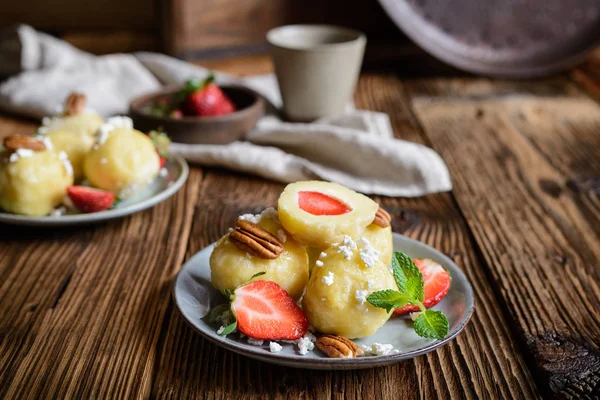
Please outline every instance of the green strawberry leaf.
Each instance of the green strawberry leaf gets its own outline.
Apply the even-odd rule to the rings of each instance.
[[[234,321],[234,322],[227,326],[219,335],[222,336],[226,336],[231,333],[236,329],[237,325],[237,321]]]
[[[219,321],[219,316],[230,309],[230,303],[227,303],[216,306],[210,310],[208,314],[202,318],[202,320],[208,323],[214,323],[218,321]]]
[[[427,338],[442,340],[447,336],[449,328],[449,324],[447,319],[441,311],[427,310],[421,313],[414,322],[414,331],[420,336]]]
[[[388,290],[384,290],[371,293],[367,298],[367,301],[372,305],[376,307],[385,309],[388,312],[396,308],[401,307],[407,304],[410,299],[407,295],[394,290],[386,289]]]
[[[401,293],[408,295],[411,299],[415,299],[420,302],[424,302],[424,281],[421,272],[411,258],[405,254],[400,252],[394,252],[392,260],[392,271],[398,287]]]

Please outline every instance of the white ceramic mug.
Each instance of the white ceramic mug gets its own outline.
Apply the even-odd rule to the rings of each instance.
[[[341,27],[326,25],[289,25],[272,29],[267,33],[267,37],[283,102],[283,110],[286,118],[296,121],[311,121],[318,118],[342,113],[352,97],[362,63],[367,37],[359,31]]]

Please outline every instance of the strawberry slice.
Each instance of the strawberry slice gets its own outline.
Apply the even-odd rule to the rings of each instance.
[[[448,273],[441,265],[430,259],[415,259],[413,260],[423,275],[424,283],[424,298],[423,305],[427,308],[434,306],[440,302],[447,294],[449,290],[451,281],[450,275]],[[394,310],[394,314],[399,315],[403,315],[412,312],[420,311],[418,307],[409,304]]]
[[[242,286],[235,290],[231,307],[237,319],[237,329],[244,334],[252,338],[266,340],[295,340],[301,338],[307,331],[308,323],[304,314],[291,297],[276,282],[259,280]]]
[[[83,186],[74,185],[67,188],[67,194],[74,205],[81,211],[85,213],[91,213],[105,210],[111,207],[115,200],[115,196],[113,193],[106,191]]]
[[[328,216],[341,215],[350,212],[351,208],[339,200],[319,192],[311,191],[300,191],[298,194],[298,204],[301,209],[311,214],[319,216]]]

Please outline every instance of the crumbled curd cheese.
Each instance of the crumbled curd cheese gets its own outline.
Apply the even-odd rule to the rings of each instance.
[[[315,265],[318,267],[323,267],[324,265],[324,263],[322,261],[318,260],[315,263]]]
[[[364,345],[360,345],[361,349],[365,352],[364,356],[379,356],[386,355],[395,354],[399,353],[399,350],[393,348],[393,345],[387,344],[374,343],[369,346]]]
[[[367,283],[367,288],[370,289],[371,289],[373,285],[373,281],[371,280],[367,280],[366,285]]]
[[[238,220],[245,220],[254,224],[256,224],[260,223],[261,219],[261,215],[259,214],[253,215],[255,214],[244,214],[240,216],[239,215]]]
[[[164,178],[164,177],[168,176],[168,170],[165,168],[161,168],[159,171],[159,176]]]
[[[333,284],[334,280],[334,276],[333,272],[330,271],[327,275],[323,276],[321,280],[325,285],[330,286]]]
[[[68,175],[73,175],[73,168],[66,152],[62,151],[60,152],[59,153],[59,158],[63,165]]]
[[[95,140],[97,145],[103,145],[108,138],[109,134],[114,130],[120,128],[133,129],[133,122],[131,118],[124,116],[117,116],[109,118],[103,125],[101,125],[98,129],[95,135]]]
[[[43,137],[41,140],[44,144],[45,148],[48,150],[53,150],[53,147],[52,143],[47,137]]]
[[[270,341],[272,342],[269,343],[269,348],[271,353],[277,353],[281,351],[282,350],[282,346],[275,342]]]
[[[308,332],[301,338],[296,341],[298,349],[299,354],[304,355],[306,355],[308,352],[313,350],[315,346],[316,338],[312,333]]]
[[[325,252],[321,252],[319,256],[319,258],[325,258],[327,255],[327,253]]]
[[[256,339],[250,337],[249,336],[247,340],[248,344],[249,344],[257,346],[261,346],[264,342],[264,340]]]
[[[49,215],[54,217],[58,216],[62,216],[67,210],[66,207],[61,207],[54,209]]]
[[[361,238],[356,241],[360,245],[359,255],[361,259],[364,263],[367,268],[372,268],[378,260],[380,252],[378,250],[371,246],[369,241],[365,238]]]
[[[33,156],[34,152],[33,150],[29,149],[20,148],[10,155],[9,160],[12,163],[18,161],[18,159],[23,158],[28,158]]]
[[[358,302],[362,305],[366,302],[366,299],[368,295],[368,291],[366,290],[356,290],[355,293],[355,297]]]
[[[418,318],[421,313],[422,312],[413,312],[409,314],[412,321],[414,321]]]
[[[226,327],[225,326],[221,326],[217,331],[217,334],[220,335],[221,335],[223,331],[224,331]]]

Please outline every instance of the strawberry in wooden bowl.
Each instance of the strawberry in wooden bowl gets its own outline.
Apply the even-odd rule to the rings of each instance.
[[[134,121],[136,126],[148,131],[160,126],[167,131],[174,142],[198,144],[223,144],[242,139],[245,134],[255,126],[257,121],[264,114],[264,100],[256,93],[250,89],[235,85],[219,85],[214,82],[214,77],[211,75],[204,80],[196,79],[190,79],[183,85],[169,86],[158,92],[141,96],[130,103],[130,114]]]

